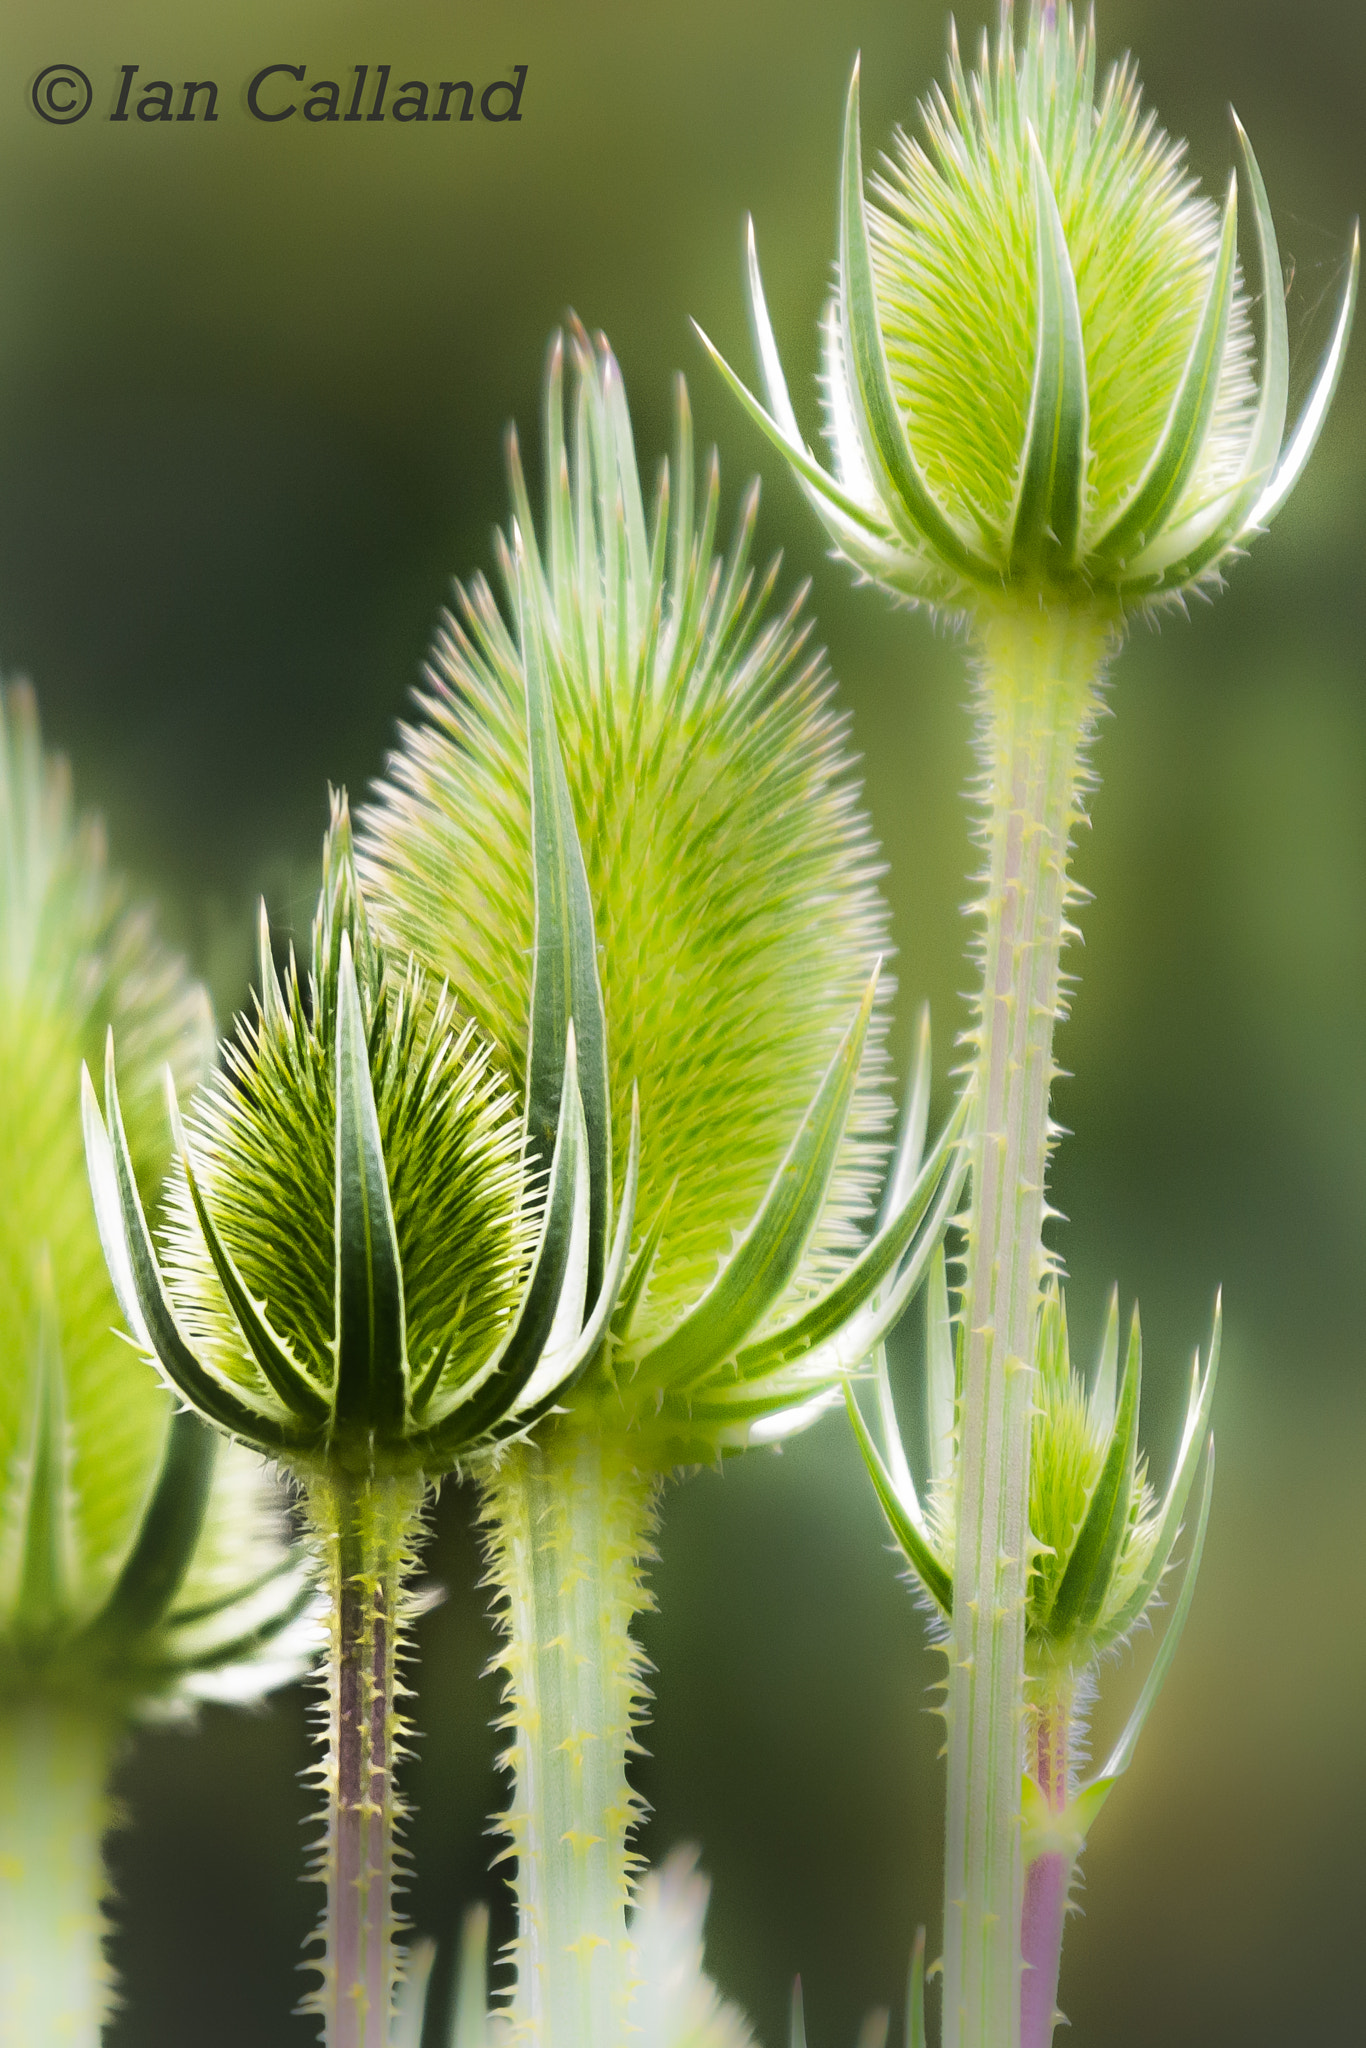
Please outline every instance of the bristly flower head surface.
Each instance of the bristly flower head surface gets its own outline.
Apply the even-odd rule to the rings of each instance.
[[[664,1404],[705,1443],[743,1441],[750,1423],[822,1383],[816,1342],[839,1329],[838,1314],[775,1351],[761,1348],[846,1267],[875,1174],[887,1114],[883,1089],[886,986],[873,987],[888,936],[875,859],[821,654],[810,649],[801,593],[780,610],[769,606],[778,565],[757,577],[748,562],[757,498],[751,490],[728,556],[713,556],[720,484],[714,458],[697,503],[687,394],[679,381],[676,461],[664,467],[647,517],[620,371],[606,345],[575,330],[570,345],[575,376],[566,425],[561,341],[552,348],[545,407],[545,513],[539,541],[514,439],[511,452],[515,523],[500,553],[511,625],[481,577],[464,590],[439,639],[422,704],[427,722],[408,730],[361,832],[361,876],[389,942],[442,976],[521,1078],[532,1011],[535,800],[528,765],[528,705],[544,686],[579,847],[605,1028],[607,1106],[619,1153],[633,1092],[641,1103],[640,1242],[614,1319],[609,1353],[616,1388],[640,1414]],[[791,1211],[773,1242],[780,1196]]]
[[[1255,365],[1249,297],[1238,256],[1239,181],[1232,178],[1222,210],[1203,197],[1184,165],[1184,152],[1142,107],[1133,62],[1114,65],[1096,94],[1094,28],[1077,33],[1070,8],[1033,5],[1021,48],[1007,0],[994,52],[984,38],[979,70],[969,76],[952,39],[948,81],[922,108],[923,140],[901,132],[864,191],[856,66],[847,106],[840,205],[838,286],[822,321],[824,411],[834,471],[824,470],[803,441],[783,378],[750,233],[749,286],[767,410],[715,359],[750,411],[783,450],[841,553],[864,575],[906,598],[970,614],[1017,591],[1121,614],[1217,576],[1220,565],[1273,517],[1302,471],[1327,413],[1343,359],[1357,280],[1356,246],[1333,337],[1301,421],[1284,445],[1288,352],[1280,260],[1263,178],[1241,126],[1242,201],[1255,235],[1262,335]]]
[[[0,703],[0,1242],[0,1700],[65,1694],[121,1712],[167,1712],[197,1696],[248,1696],[297,1672],[310,1588],[288,1556],[254,1461],[239,1452],[215,1459],[213,1439],[192,1416],[181,1415],[123,1340],[90,1201],[77,1119],[81,1057],[96,1058],[111,1027],[124,1045],[131,1171],[149,1192],[159,1184],[167,1150],[159,1098],[167,1066],[183,1087],[198,1084],[212,1055],[212,1023],[206,999],[108,871],[100,826],[74,816],[67,764],[44,753],[32,693],[13,685]]]

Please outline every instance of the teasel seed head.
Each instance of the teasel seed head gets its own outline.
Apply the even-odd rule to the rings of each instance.
[[[45,753],[32,692],[12,684],[0,702],[0,1333],[0,1705],[41,1696],[120,1717],[173,1715],[201,1697],[250,1698],[297,1674],[315,1648],[308,1563],[286,1547],[279,1506],[256,1460],[236,1448],[216,1456],[214,1436],[169,1398],[128,1348],[103,1260],[82,1157],[78,1115],[81,1056],[93,1057],[112,1027],[125,1047],[130,1174],[149,1194],[158,1186],[168,1152],[157,1104],[166,1067],[188,1088],[203,1078],[214,1041],[207,999],[108,870],[102,828],[74,814],[67,763]]]
[[[831,468],[824,468],[803,439],[784,379],[749,228],[749,295],[766,405],[755,398],[701,336],[743,404],[785,455],[840,552],[860,574],[902,598],[968,617],[1009,601],[1095,607],[1116,619],[1217,581],[1223,567],[1274,517],[1303,470],[1324,422],[1344,359],[1357,286],[1357,238],[1331,340],[1298,424],[1287,438],[1288,344],[1280,256],[1265,186],[1248,138],[1235,118],[1241,163],[1220,208],[1201,195],[1177,144],[1143,110],[1132,60],[1114,65],[1096,94],[1094,25],[1077,32],[1070,7],[1033,4],[1019,49],[1007,0],[996,42],[969,76],[952,37],[947,85],[921,106],[923,141],[900,132],[865,190],[856,64],[847,99],[840,194],[838,284],[822,319],[822,386]],[[1251,301],[1238,253],[1240,200],[1255,251],[1261,334],[1254,367]]]

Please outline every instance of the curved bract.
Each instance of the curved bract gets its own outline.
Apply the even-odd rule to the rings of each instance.
[[[1121,1370],[1118,1295],[1112,1295],[1098,1362],[1088,1387],[1071,1366],[1063,1293],[1051,1282],[1039,1308],[1034,1364],[1037,1402],[1030,1459],[1030,1532],[1034,1557],[1026,1610],[1026,1667],[1034,1712],[1063,1692],[1076,1723],[1090,1674],[1104,1654],[1123,1644],[1155,1605],[1172,1567],[1203,1455],[1207,1467],[1182,1583],[1149,1678],[1114,1755],[1096,1780],[1107,1790],[1128,1762],[1178,1643],[1195,1585],[1210,1501],[1213,1471],[1212,1407],[1221,1345],[1219,1308],[1204,1369],[1196,1357],[1179,1446],[1166,1493],[1155,1497],[1137,1444],[1143,1349],[1135,1310]],[[893,1535],[941,1623],[948,1624],[953,1612],[955,1471],[958,1452],[955,1417],[961,1366],[961,1319],[950,1312],[942,1249],[934,1257],[926,1295],[926,1435],[930,1463],[918,1486],[901,1443],[884,1355],[879,1354],[874,1373],[881,1445],[849,1391],[848,1408],[867,1467]]]
[[[104,1119],[87,1076],[84,1108],[92,1183],[111,1269],[130,1327],[180,1393],[221,1428],[307,1474],[440,1476],[465,1454],[528,1428],[593,1352],[622,1271],[633,1205],[636,1143],[632,1141],[620,1229],[597,1292],[607,1292],[596,1320],[585,1297],[589,1274],[589,1159],[572,1024],[567,1025],[559,1108],[544,1191],[526,1174],[522,1121],[472,1024],[456,1024],[444,989],[432,989],[416,967],[389,977],[355,880],[345,799],[334,799],[306,998],[293,955],[281,984],[262,919],[257,1016],[240,1024],[225,1073],[205,1089],[186,1129],[170,1101],[179,1162],[163,1249],[158,1254],[136,1191],[109,1045]]]
[[[166,1157],[155,1105],[167,1065],[184,1086],[204,1075],[213,1039],[207,1001],[108,872],[99,825],[74,817],[66,763],[45,755],[31,692],[15,685],[0,702],[0,1289],[0,1712],[39,1696],[110,1716],[169,1713],[199,1697],[251,1697],[298,1672],[311,1649],[308,1566],[287,1551],[253,1459],[239,1452],[216,1458],[213,1435],[169,1400],[123,1341],[90,1202],[77,1123],[80,1064],[115,1026],[126,1049],[127,1155],[132,1182],[155,1188]]]
[[[923,106],[924,143],[900,133],[865,191],[856,64],[847,101],[841,174],[838,287],[821,324],[828,470],[805,443],[786,386],[749,228],[749,290],[764,400],[752,396],[703,335],[707,348],[746,408],[785,455],[840,552],[867,577],[910,600],[969,614],[1014,588],[1129,612],[1208,579],[1276,513],[1306,464],[1337,385],[1353,312],[1359,263],[1356,238],[1332,338],[1297,426],[1287,438],[1288,347],[1280,262],[1266,190],[1249,140],[1238,124],[1242,179],[1231,179],[1222,213],[1201,197],[1176,145],[1142,112],[1135,69],[1126,58],[1096,91],[1093,27],[1076,34],[1070,9],[1034,10],[1019,53],[1008,6],[994,54],[984,39],[980,68],[969,78],[951,42],[948,85]],[[1254,369],[1249,300],[1237,255],[1239,184],[1255,245],[1262,332]]]
[[[552,346],[545,405],[545,508],[538,534],[513,440],[514,526],[502,551],[506,617],[481,579],[465,591],[435,650],[421,725],[408,730],[361,832],[361,869],[379,929],[441,977],[520,1074],[550,991],[575,1017],[593,1184],[594,1260],[606,1257],[601,1218],[628,1102],[640,1094],[639,1228],[602,1359],[573,1398],[652,1436],[660,1465],[691,1461],[810,1420],[875,1338],[875,1296],[903,1306],[959,1189],[957,1121],[878,1239],[860,1243],[884,1128],[885,912],[874,887],[876,864],[821,657],[810,653],[799,601],[770,612],[776,565],[758,579],[747,563],[756,502],[750,493],[729,555],[713,556],[720,487],[715,461],[697,501],[686,393],[679,383],[677,456],[663,468],[648,517],[620,372],[605,341],[570,334],[574,386],[566,407],[561,339]],[[561,902],[552,946],[533,939],[533,877]],[[527,1090],[533,1137],[558,1099],[560,1076],[552,1069]],[[552,820],[563,855],[551,862],[541,846]]]

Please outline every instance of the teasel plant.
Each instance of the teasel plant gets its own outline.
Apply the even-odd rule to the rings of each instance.
[[[262,907],[256,1014],[240,1020],[222,1071],[199,1093],[186,1124],[168,1099],[177,1158],[160,1243],[149,1229],[138,1193],[109,1043],[103,1116],[87,1071],[84,1094],[87,1154],[106,1255],[131,1330],[170,1384],[218,1429],[275,1459],[295,1481],[322,1558],[329,1622],[323,1833],[314,1870],[326,1888],[318,1987],[306,2001],[330,2048],[388,2048],[399,1966],[395,1893],[401,1800],[395,1779],[405,1737],[399,1667],[415,1600],[409,1591],[429,1490],[468,1456],[531,1428],[593,1351],[620,1284],[633,1214],[639,1140],[631,1135],[615,1236],[599,1274],[597,1306],[585,1314],[590,1234],[589,1158],[572,1023],[547,1009],[557,1050],[533,1049],[533,1075],[552,1063],[558,1075],[546,1172],[530,1163],[523,1116],[474,1024],[456,1019],[448,993],[411,962],[390,971],[356,881],[347,803],[334,796],[306,985],[292,950],[281,979]]]
[[[677,444],[647,513],[620,371],[604,339],[569,334],[573,392],[565,394],[563,338],[551,345],[544,411],[545,506],[539,536],[514,436],[509,447],[514,521],[500,552],[506,613],[482,578],[462,590],[436,649],[420,708],[363,820],[361,874],[386,943],[447,982],[526,1090],[530,1140],[545,1148],[557,1079],[535,1068],[545,1014],[572,1015],[579,1054],[590,1178],[589,1298],[601,1306],[626,1114],[639,1098],[638,1227],[597,1351],[554,1415],[489,1460],[481,1476],[490,1577],[501,1614],[511,1803],[503,1822],[516,1872],[516,1982],[506,2014],[515,2038],[561,2048],[636,2040],[656,1997],[630,1915],[638,1802],[627,1775],[646,1689],[631,1619],[645,1605],[658,1493],[667,1475],[788,1434],[839,1401],[842,1382],[903,1310],[960,1195],[962,1104],[876,1234],[862,1229],[885,1153],[886,912],[823,657],[810,649],[801,600],[771,605],[778,564],[759,576],[748,565],[757,498],[749,492],[728,554],[714,555],[720,484],[714,457],[698,497],[686,389],[677,386]],[[552,888],[563,907],[551,928],[538,923]]]
[[[101,827],[75,814],[66,762],[45,752],[32,691],[15,683],[0,696],[0,1296],[0,2039],[36,2048],[96,2048],[116,1997],[106,1941],[104,1836],[115,1823],[110,1776],[138,1723],[191,1716],[200,1700],[251,1701],[303,1671],[318,1645],[310,1562],[287,1544],[282,1505],[255,1458],[219,1449],[213,1434],[165,1394],[129,1349],[103,1262],[77,1128],[80,1066],[114,1024],[126,1048],[129,1172],[148,1194],[158,1186],[167,1153],[157,1105],[164,1066],[190,1087],[204,1075],[214,1041],[207,999],[109,870]]]
[[[1288,344],[1281,264],[1266,189],[1247,135],[1221,209],[1201,195],[1175,144],[1142,108],[1135,69],[1126,58],[1097,87],[1094,31],[1052,1],[1031,7],[1019,46],[1010,5],[970,77],[951,35],[947,85],[922,106],[923,140],[900,133],[865,186],[856,65],[847,97],[839,194],[837,283],[822,320],[822,394],[829,466],[806,443],[785,380],[749,228],[748,283],[762,399],[703,340],[740,403],[784,456],[840,555],[860,579],[963,629],[972,648],[980,777],[979,985],[968,1052],[975,1082],[954,1508],[954,1604],[949,1638],[943,2036],[945,2048],[1014,2048],[1020,2042],[1025,1891],[1020,1769],[1035,1723],[1027,1685],[1028,1611],[1040,1553],[1030,1519],[1039,1318],[1055,1256],[1044,1244],[1054,1027],[1065,1006],[1059,964],[1077,894],[1068,876],[1105,676],[1129,623],[1205,594],[1279,510],[1307,464],[1338,384],[1356,297],[1357,238],[1328,347],[1296,426],[1287,436]],[[1239,249],[1239,203],[1250,222],[1260,303],[1258,346]]]

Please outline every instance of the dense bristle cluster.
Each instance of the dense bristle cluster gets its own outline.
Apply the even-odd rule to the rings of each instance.
[[[160,1077],[168,1062],[181,1085],[194,1086],[208,1062],[213,1034],[206,999],[108,872],[101,829],[74,816],[67,764],[44,754],[33,696],[25,686],[11,686],[0,701],[0,1068],[6,1079],[0,1095],[0,1468],[6,1487],[0,1513],[0,1635],[14,1626],[38,1433],[35,1415],[55,1370],[60,1382],[58,1510],[68,1619],[74,1622],[97,1608],[126,1553],[160,1458],[171,1407],[151,1373],[139,1367],[117,1332],[119,1317],[94,1222],[80,1137],[79,1088],[82,1057],[97,1065],[111,1022],[121,1035],[128,1074],[129,1138],[138,1175],[150,1197],[167,1157]]]
[[[403,1276],[409,1360],[418,1377],[444,1352],[454,1382],[484,1361],[513,1311],[535,1227],[535,1204],[526,1200],[520,1119],[472,1024],[455,1021],[448,997],[413,968],[388,979],[355,882],[346,807],[338,800],[325,854],[324,885],[314,926],[312,967],[305,983],[292,952],[281,983],[264,944],[255,1016],[240,1020],[221,1073],[201,1094],[187,1123],[196,1170],[224,1242],[253,1295],[267,1304],[272,1325],[321,1388],[331,1386],[335,1362],[336,1296],[335,1176],[337,991],[342,935],[350,941],[369,1043],[375,1097]],[[207,1346],[215,1364],[245,1387],[260,1387],[259,1370],[214,1272],[182,1170],[171,1181],[166,1260],[185,1327]]]
[[[524,670],[528,632],[544,644],[562,753],[592,896],[607,1020],[617,1175],[622,1168],[633,1085],[639,1084],[642,1132],[639,1229],[668,1218],[632,1340],[646,1343],[698,1295],[753,1214],[887,945],[887,915],[873,884],[878,868],[822,657],[809,649],[799,596],[779,611],[768,607],[777,564],[757,578],[748,563],[756,503],[751,492],[727,558],[712,557],[720,489],[714,460],[696,512],[689,412],[680,384],[677,450],[647,522],[619,370],[604,346],[574,338],[577,379],[566,448],[559,345],[553,354],[546,409],[546,512],[539,550],[514,445],[515,524],[502,560],[511,624],[481,578],[460,592],[460,616],[444,623],[422,701],[425,723],[408,729],[362,832],[364,881],[387,937],[437,971],[505,1053],[516,1085],[523,1081],[532,957],[533,899]],[[865,1210],[885,1112],[878,1050],[866,1059],[833,1189],[796,1290],[808,1288]],[[872,1037],[884,1029],[885,980]]]
[[[1081,550],[1110,523],[1134,487],[1162,431],[1191,346],[1219,249],[1220,217],[1184,168],[1184,152],[1142,107],[1136,71],[1129,58],[1114,67],[1095,98],[1093,30],[1077,35],[1065,6],[1052,29],[1032,30],[1018,56],[1008,18],[993,55],[984,38],[980,69],[968,77],[953,46],[947,92],[937,89],[922,109],[925,144],[897,130],[891,155],[871,182],[869,225],[881,321],[893,386],[930,484],[950,515],[991,550],[1012,520],[1028,426],[1036,349],[1036,210],[1028,130],[1032,126],[1051,177],[1071,259],[1085,345],[1089,422]],[[1234,299],[1209,440],[1172,519],[1208,501],[1233,478],[1249,428],[1253,398],[1247,304],[1241,289]]]

